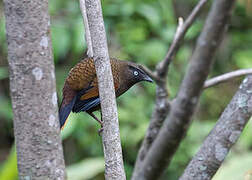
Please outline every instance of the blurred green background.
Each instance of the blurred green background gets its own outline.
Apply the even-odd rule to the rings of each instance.
[[[186,17],[197,2],[196,0],[113,0],[103,0],[102,4],[109,47],[110,56],[141,63],[153,69],[158,62],[163,59],[172,40],[176,27],[178,16]],[[84,112],[80,114],[71,114],[69,122],[62,133],[65,159],[69,180],[103,179],[104,164],[101,140],[97,132],[99,128],[98,124]],[[51,17],[51,32],[56,70],[58,96],[61,101],[61,90],[66,76],[71,67],[83,58],[86,47],[84,40],[83,22],[79,8],[79,0],[72,1],[52,0],[49,5],[49,9]],[[187,135],[162,179],[177,179],[190,159],[195,153],[206,136],[214,125],[223,110],[230,100],[237,89],[242,78],[238,78],[230,82],[222,84],[204,91],[193,122]],[[150,119],[155,98],[155,84],[140,83],[118,99],[118,106],[122,144],[125,167],[128,179],[130,178],[137,153]],[[252,2],[248,0],[239,0],[236,5],[230,25],[229,30],[220,47],[210,77],[241,68],[252,68]],[[3,14],[3,4],[0,0],[0,124],[0,180],[16,180],[17,176],[15,151],[13,147],[14,141],[12,121],[13,117],[10,98],[7,59],[7,46],[5,34],[5,22]],[[219,172],[215,176],[214,180],[226,179],[235,180],[242,179],[247,171],[252,168],[252,133],[252,126],[250,122],[245,129],[239,141],[232,149]],[[210,4],[208,4],[187,34],[184,43],[170,67],[168,78],[169,90],[171,98],[175,96],[182,79],[197,38],[204,23]]]

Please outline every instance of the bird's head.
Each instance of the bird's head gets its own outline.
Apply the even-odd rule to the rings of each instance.
[[[153,82],[153,81],[147,73],[137,64],[132,62],[127,61],[123,62],[125,63],[123,71],[124,71],[124,75],[125,79],[133,85],[134,84],[141,81]]]
[[[131,63],[131,64],[128,65],[129,70],[129,74],[131,74],[131,76],[136,82],[145,81],[149,82],[153,82],[153,81],[148,74],[144,71],[143,71],[139,65]]]
[[[114,67],[118,67],[117,68],[111,68],[114,69],[114,74],[116,69],[118,71],[118,75],[117,78],[119,78],[120,85],[116,93],[117,96],[119,96],[125,92],[135,84],[141,81],[153,82],[153,81],[150,77],[141,67],[141,66],[135,63],[128,61],[119,60],[115,59],[112,59],[112,63],[114,63]],[[113,65],[111,66],[113,67]],[[116,78],[115,76],[114,78]]]

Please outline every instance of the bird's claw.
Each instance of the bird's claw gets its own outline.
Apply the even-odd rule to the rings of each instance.
[[[101,134],[103,131],[104,130],[103,125],[103,121],[102,120],[98,121],[100,122],[101,127],[98,131],[99,136],[101,136]]]
[[[99,136],[101,136],[102,131],[103,133],[104,128],[102,126],[98,131]]]

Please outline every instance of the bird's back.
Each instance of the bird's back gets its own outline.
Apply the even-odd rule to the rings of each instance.
[[[98,86],[98,83],[96,75],[96,72],[94,64],[94,60],[90,58],[87,58],[81,61],[71,69],[69,73],[65,83],[68,83],[70,87],[74,90],[78,91],[89,87],[90,85],[99,87]],[[118,60],[113,58],[112,57],[110,61],[111,63],[111,67],[113,76],[115,83],[119,83],[119,68],[120,60]]]

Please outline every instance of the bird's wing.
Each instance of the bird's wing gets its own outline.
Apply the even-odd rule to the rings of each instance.
[[[100,104],[99,92],[98,88],[98,84],[97,77],[94,78],[94,79],[88,88],[89,89],[83,90],[78,93],[79,97],[76,101],[73,108],[73,112],[76,112],[87,111],[94,107],[95,107]],[[119,81],[115,80],[114,82],[115,92],[119,87]]]
[[[81,92],[80,95],[80,100],[86,100],[94,98],[99,96],[98,83],[97,78],[96,76],[90,84],[89,87],[85,92]]]
[[[94,98],[90,98],[86,100],[82,100],[78,99],[75,103],[73,108],[72,111],[77,113],[83,111],[87,111],[94,107],[95,107],[100,104],[100,98],[98,97],[92,97]]]
[[[93,81],[92,81],[87,89],[82,90],[78,92],[78,96],[77,100],[74,105],[73,109],[74,110],[72,111],[77,113],[82,111],[86,111],[100,104],[100,101],[98,87],[97,78],[95,77]]]

